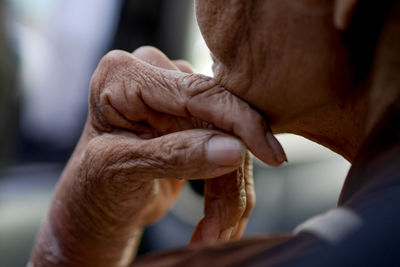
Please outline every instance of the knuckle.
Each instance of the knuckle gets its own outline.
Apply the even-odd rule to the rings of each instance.
[[[215,120],[217,116],[219,118],[222,113],[217,114],[214,112],[217,107],[213,106],[214,103],[218,105],[222,102],[228,102],[226,99],[227,93],[224,88],[218,85],[211,79],[209,80],[197,81],[192,78],[196,76],[190,75],[192,76],[187,76],[186,81],[182,82],[182,84],[186,85],[186,107],[188,112],[190,116],[197,117],[202,120],[212,123],[216,126],[221,127]]]
[[[92,106],[96,106],[100,104],[101,96],[103,92],[107,87],[109,81],[115,80],[115,76],[119,70],[121,63],[125,61],[126,56],[126,52],[115,50],[108,53],[102,58],[97,67],[92,77],[90,87],[90,103]]]
[[[99,80],[103,81],[102,85],[105,85],[107,81],[115,79],[115,76],[126,70],[132,59],[129,53],[121,50],[112,50],[105,55],[100,61],[91,82]]]
[[[181,167],[185,165],[186,161],[188,158],[189,150],[190,146],[187,141],[183,140],[179,142],[174,142],[176,141],[169,140],[169,141],[163,144],[163,148],[161,154],[160,153],[161,161],[165,164],[172,166]]]
[[[179,78],[178,83],[182,88],[183,90],[190,99],[194,98],[198,98],[200,96],[204,96],[213,95],[208,93],[210,92],[215,93],[216,88],[217,89],[221,87],[216,84],[215,80],[210,77],[204,76],[206,75],[196,74],[185,74]]]
[[[93,76],[91,81],[89,101],[89,114],[96,129],[103,131],[109,132],[112,127],[115,123],[119,126],[129,126],[129,124],[124,117],[120,115],[120,111],[124,112],[125,110],[119,110],[131,106],[127,98],[132,96],[136,91],[132,90],[131,95],[127,96],[127,88],[131,85],[127,83],[131,80],[131,75],[126,74],[133,69],[132,64],[133,59],[130,54],[124,51],[114,50],[105,55],[100,62]]]
[[[101,63],[114,66],[114,65],[118,65],[123,62],[130,58],[130,54],[124,51],[120,50],[113,50],[109,52],[102,58]]]
[[[160,50],[153,46],[142,46],[138,48],[133,52],[134,56],[135,54],[146,55],[164,55]]]
[[[163,175],[166,177],[172,177],[180,179],[189,178],[185,176],[200,170],[201,166],[200,162],[194,159],[198,159],[192,155],[196,153],[196,147],[200,147],[196,140],[185,140],[185,138],[181,138],[178,142],[175,137],[170,139],[163,141],[162,145],[158,145],[156,149],[151,149],[151,154],[147,156],[152,161],[154,169],[160,174],[158,175]]]

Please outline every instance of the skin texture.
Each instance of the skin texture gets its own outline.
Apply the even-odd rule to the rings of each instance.
[[[400,81],[400,20],[400,5],[394,6],[382,27],[371,61],[371,68],[362,81],[357,81],[355,71],[359,66],[352,59],[352,51],[343,39],[343,34],[353,22],[353,16],[360,1],[303,0],[196,0],[197,20],[214,59],[214,78],[192,74],[187,64],[181,61],[173,63],[154,48],[142,48],[132,54],[119,51],[110,52],[100,63],[92,79],[90,97],[90,112],[82,137],[58,184],[50,212],[42,227],[32,255],[32,262],[38,266],[58,265],[81,266],[126,266],[134,256],[143,228],[163,216],[175,201],[185,179],[205,179],[205,216],[198,224],[192,236],[192,246],[239,238],[254,204],[254,190],[252,182],[250,159],[246,152],[246,148],[266,163],[276,166],[286,160],[282,149],[271,133],[289,132],[298,134],[315,141],[339,153],[351,162],[371,129],[379,122],[381,115],[399,95]]]
[[[298,134],[326,146],[352,162],[361,144],[383,112],[398,95],[399,75],[399,57],[397,48],[400,43],[397,32],[399,28],[398,5],[392,11],[387,22],[382,26],[382,33],[377,43],[370,73],[361,82],[356,80],[355,70],[359,67],[352,59],[351,51],[343,39],[343,33],[349,26],[359,1],[353,0],[339,0],[335,1],[315,0],[281,1],[269,0],[265,1],[223,0],[196,0],[196,7],[198,22],[203,35],[213,55],[215,79],[230,91],[261,111],[269,120],[273,132]]]
[[[191,242],[193,246],[239,238],[242,234],[255,201],[250,155],[246,151],[246,146],[269,165],[280,165],[285,158],[283,151],[276,139],[271,135],[263,117],[245,103],[231,94],[209,77],[191,74],[189,65],[179,60],[175,65],[159,51],[150,47],[143,47],[131,54],[120,51],[111,52],[103,58],[93,76],[91,84],[89,116],[80,141],[63,174],[57,187],[50,213],[43,225],[33,252],[32,261],[37,266],[57,265],[74,266],[124,266],[131,262],[144,227],[161,218],[172,207],[186,179],[205,179],[205,215],[196,228]],[[242,141],[232,135],[238,136]]]
[[[237,95],[256,107],[267,116],[275,133],[288,132],[299,134],[329,147],[350,160],[357,148],[353,146],[360,135],[358,122],[364,118],[352,119],[360,114],[358,105],[345,93],[350,91],[352,84],[350,64],[348,60],[348,52],[341,38],[341,33],[333,26],[333,1],[235,1],[231,0],[217,1],[210,0],[206,1],[196,1],[196,9],[200,28],[205,39],[213,54],[215,79],[221,84]],[[344,134],[334,131],[338,121],[344,124]],[[225,27],[232,30],[223,34]],[[332,144],[340,140],[342,144]],[[351,139],[340,138],[342,135]]]

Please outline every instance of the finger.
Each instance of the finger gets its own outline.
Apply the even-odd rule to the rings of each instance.
[[[246,156],[244,166],[245,187],[246,195],[246,208],[240,220],[234,230],[232,234],[231,239],[240,239],[243,234],[248,222],[249,218],[254,207],[256,202],[256,196],[254,186],[252,163],[251,153],[247,153]]]
[[[185,118],[173,116],[153,110],[150,110],[148,107],[144,108],[142,106],[142,110],[146,109],[146,118],[142,118],[150,125],[156,129],[161,135],[167,134],[183,130],[192,129],[195,123],[200,128],[207,128],[212,129],[211,125],[204,122],[196,121]],[[158,49],[154,47],[150,46],[144,46],[135,50],[132,55],[145,62],[157,67],[170,70],[177,70],[189,73],[193,72],[189,63],[183,60],[176,60],[172,61],[164,54]]]
[[[189,73],[193,72],[189,63],[183,60],[176,60],[172,61],[163,53],[158,49],[154,47],[150,46],[144,46],[135,50],[132,55],[139,59],[156,67],[171,70],[177,70]],[[158,112],[150,109],[146,107],[146,118],[144,118],[148,124],[153,126],[159,134],[167,134],[182,130],[193,129],[193,120],[188,119],[169,115],[165,113]],[[197,125],[201,128],[213,128],[203,122],[197,121]]]
[[[262,160],[267,163],[274,166],[279,165],[285,161],[286,157],[281,146],[277,140],[272,134],[263,117],[247,104],[227,91],[226,89],[216,84],[214,80],[201,75],[192,75],[178,74],[175,72],[162,71],[155,75],[162,81],[160,88],[151,87],[151,90],[142,90],[142,97],[146,104],[161,112],[172,114],[177,116],[194,117],[211,123],[219,128],[235,134],[242,138],[251,151]],[[161,92],[163,98],[155,98],[154,95]],[[150,72],[146,75],[152,75]]]
[[[243,166],[236,171],[215,179],[206,180],[204,188],[205,208],[205,215],[196,228],[191,239],[191,245],[204,244],[202,243],[210,244],[219,241],[224,241],[229,240],[235,227],[241,218],[246,208],[246,197]]]
[[[191,66],[187,61],[183,60],[173,60],[174,65],[181,71],[187,73],[193,73],[192,67]]]
[[[119,107],[117,111],[115,108],[108,108],[106,113],[109,115],[108,120],[112,125],[130,130],[137,134],[140,138],[148,139],[183,130],[192,129],[193,125],[189,119],[169,115],[165,113],[158,112],[147,105],[138,96],[130,98],[127,104],[124,89],[114,92],[112,100],[114,105]],[[179,69],[168,57],[155,47],[149,46],[144,46],[135,50],[132,54],[136,58],[155,67],[165,69],[178,71]]]
[[[146,110],[146,115],[141,118],[141,119],[146,121],[146,123],[152,126],[156,131],[162,135],[184,130],[192,129],[194,125],[199,126],[196,128],[206,128],[213,129],[214,127],[204,122],[196,121],[185,118],[174,116],[169,115],[165,113],[155,111],[146,106],[146,107],[141,106],[141,110]],[[144,46],[135,50],[132,55],[145,62],[157,67],[170,70],[177,70],[192,73],[191,69],[190,64],[183,60],[178,60],[172,61],[164,54],[158,49],[154,47],[150,46]]]
[[[250,205],[246,205],[246,209],[241,219],[240,216],[243,212],[243,208],[234,205],[233,201],[229,201],[225,198],[222,198],[221,203],[229,208],[229,213],[224,218],[220,218],[221,229],[216,233],[215,237],[222,241],[230,240],[233,233],[238,239],[242,234],[247,223],[247,219],[251,210]],[[186,61],[180,60],[173,61],[173,63],[159,50],[153,47],[149,47],[145,46],[135,50],[132,54],[138,58],[154,66],[167,69],[174,70],[178,69],[188,73],[192,73],[191,67]],[[211,232],[213,228],[217,228],[215,223],[215,219],[210,218],[213,214],[210,215],[210,208],[206,208],[207,212],[206,218],[198,229],[202,228],[202,231],[208,231]],[[214,184],[222,184],[223,186],[224,180],[217,179],[212,181],[206,181],[206,183],[211,183],[210,188],[214,188]],[[219,194],[219,198],[225,192],[213,192]],[[198,238],[199,242],[203,242],[202,238]],[[251,165],[251,162],[246,162],[245,164]],[[206,203],[211,200],[206,198]],[[252,177],[250,174],[249,178],[244,179],[251,179]],[[210,231],[206,226],[211,227]],[[209,195],[206,191],[205,196]],[[211,213],[218,212],[214,210]],[[236,176],[236,172],[232,174]],[[209,202],[205,205],[210,205]],[[166,181],[162,180],[160,182]]]
[[[233,201],[226,201],[226,197],[221,200],[223,206],[224,205],[230,207],[230,213],[224,216],[227,218],[221,218],[219,223],[223,230],[219,230],[215,237],[222,241],[228,241],[234,232],[236,237],[241,236],[246,225],[245,218],[248,218],[250,205],[246,205],[245,215],[244,213],[241,219],[240,216],[243,212],[243,208],[239,206],[238,211],[234,205]],[[186,61],[180,60],[173,61],[173,63],[159,50],[153,47],[141,47],[133,52],[133,55],[142,60],[154,66],[167,69],[173,70],[177,68],[181,71],[192,73],[191,67]],[[207,227],[212,228],[211,229],[216,228],[215,219],[210,218],[213,214],[210,215],[210,208],[206,208],[207,212],[206,219],[202,221],[201,225],[198,229],[203,228],[197,231],[208,231]],[[212,181],[206,181],[206,183],[217,184],[223,184],[224,181],[219,178]],[[221,195],[225,192],[213,192],[219,194]],[[203,242],[202,238],[198,238],[199,242]],[[210,200],[206,198],[206,202],[210,202]],[[208,196],[207,191],[204,195]],[[215,210],[211,212],[219,212]],[[210,188],[214,187],[212,184]],[[236,173],[232,174],[236,176]],[[160,182],[166,181],[162,180]]]
[[[124,52],[115,51],[108,54],[102,61],[99,67],[98,77],[92,80],[92,91],[91,104],[101,106],[112,106],[129,121],[148,120],[157,120],[157,116],[152,116],[138,109],[144,106],[159,112],[185,118],[196,118],[210,123],[221,129],[239,136],[246,144],[253,154],[265,162],[273,166],[280,165],[286,158],[282,148],[277,140],[271,133],[263,117],[247,104],[220,86],[212,79],[202,75],[188,74],[175,71],[171,71],[152,66]],[[123,87],[123,93],[117,92]],[[102,76],[112,76],[107,79]]]
[[[141,60],[153,66],[169,70],[180,70],[178,66],[171,61],[167,56],[158,49],[154,47],[150,46],[143,46],[133,51],[132,55]]]
[[[243,169],[239,169],[236,177],[243,177],[245,184],[245,204],[239,204],[244,202],[239,199],[243,197],[243,192],[241,186],[237,186],[235,190],[223,188],[222,190],[218,185],[219,179],[220,178],[206,181],[209,187],[205,187],[205,200],[206,209],[205,216],[196,227],[191,240],[191,246],[195,246],[207,243],[211,244],[217,241],[227,241],[233,239],[238,239],[242,236],[245,229],[251,213],[255,205],[255,195],[252,171],[252,161],[250,153],[246,153],[246,157],[243,165]],[[236,201],[234,198],[226,198],[227,195],[233,196],[237,195]],[[224,186],[224,181],[219,184],[220,186]],[[236,194],[232,192],[236,190]],[[242,192],[238,194],[237,192]]]
[[[135,50],[132,55],[141,60],[153,66],[170,70],[177,70],[188,73],[193,73],[192,69],[189,63],[183,60],[175,60],[171,61],[163,52],[156,48],[151,46],[142,46]]]
[[[143,140],[133,137],[132,134],[121,132],[123,133],[103,134],[93,139],[89,144],[86,155],[86,160],[90,162],[98,162],[105,170],[103,171],[113,176],[113,181],[118,184],[118,181],[125,183],[133,182],[138,183],[151,181],[155,179],[177,178],[178,179],[205,179],[217,177],[233,171],[239,167],[245,156],[245,147],[243,143],[236,138],[214,130],[197,129],[179,132],[148,140]]]

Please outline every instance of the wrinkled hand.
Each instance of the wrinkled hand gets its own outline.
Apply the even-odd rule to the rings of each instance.
[[[209,77],[190,73],[190,68],[183,61],[171,62],[155,48],[144,47],[131,54],[120,51],[112,51],[102,59],[91,81],[89,116],[81,140],[60,181],[48,220],[51,226],[42,231],[65,231],[57,236],[67,239],[77,230],[71,228],[79,226],[81,232],[73,234],[90,236],[84,240],[90,246],[91,239],[101,240],[110,246],[108,252],[109,262],[119,257],[126,258],[123,262],[130,258],[129,244],[137,233],[133,229],[140,229],[162,217],[174,203],[185,181],[189,179],[205,179],[205,215],[196,228],[192,238],[192,244],[237,238],[242,234],[255,200],[251,171],[251,160],[246,148],[263,161],[274,166],[281,164],[286,159],[280,145],[272,135],[263,117],[245,103],[230,93]],[[63,225],[63,220],[77,222],[75,226]],[[94,253],[87,252],[87,258],[100,257]],[[118,245],[111,242],[117,236],[119,241]],[[75,251],[68,256],[80,254]]]
[[[216,84],[212,79],[199,75],[179,73],[179,68],[188,71],[188,67],[181,63],[175,65],[157,50],[150,48],[142,48],[134,52],[133,56],[124,52],[113,52],[104,58],[94,76],[92,82],[90,102],[90,118],[91,124],[97,135],[92,141],[94,153],[87,159],[91,162],[103,162],[96,167],[103,170],[102,177],[107,173],[110,180],[129,191],[131,198],[134,194],[135,202],[128,205],[131,211],[146,225],[158,219],[168,211],[175,200],[182,185],[182,179],[204,179],[217,177],[224,174],[223,178],[208,181],[205,187],[206,207],[206,221],[211,213],[213,219],[204,231],[206,238],[215,239],[225,231],[231,232],[243,215],[247,205],[252,205],[253,201],[247,201],[244,174],[237,175],[235,170],[241,165],[244,154],[244,146],[237,140],[230,138],[223,138],[224,134],[211,129],[218,128],[237,135],[242,138],[253,152],[272,165],[282,164],[282,159],[277,159],[276,153],[267,142],[266,135],[267,128],[262,117],[247,105]],[[220,219],[215,215],[227,213],[223,222],[216,223]],[[120,196],[124,195],[121,189],[115,190],[114,186],[112,190],[117,191]],[[209,130],[188,130],[201,128]],[[251,184],[251,174],[247,180]],[[135,188],[141,189],[132,193]],[[273,144],[279,148],[278,143]]]

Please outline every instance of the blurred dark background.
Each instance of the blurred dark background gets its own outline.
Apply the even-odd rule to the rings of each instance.
[[[120,49],[131,51],[142,45],[155,45],[172,59],[182,58],[191,62],[197,71],[211,75],[211,61],[206,47],[196,26],[192,1],[185,0],[3,0],[1,4],[0,61],[0,266],[22,266],[26,265],[33,242],[41,221],[47,210],[55,184],[78,139],[86,117],[88,89],[91,75],[102,56],[111,49]],[[265,234],[289,231],[308,217],[334,207],[349,164],[340,157],[315,144],[295,136],[285,135],[280,137],[291,163],[279,168],[270,168],[255,160],[255,179],[257,196],[257,203],[245,235]],[[147,229],[140,248],[140,254],[167,248],[187,245],[195,223],[202,217],[202,197],[199,193],[200,184],[187,184],[173,211],[162,220]]]

